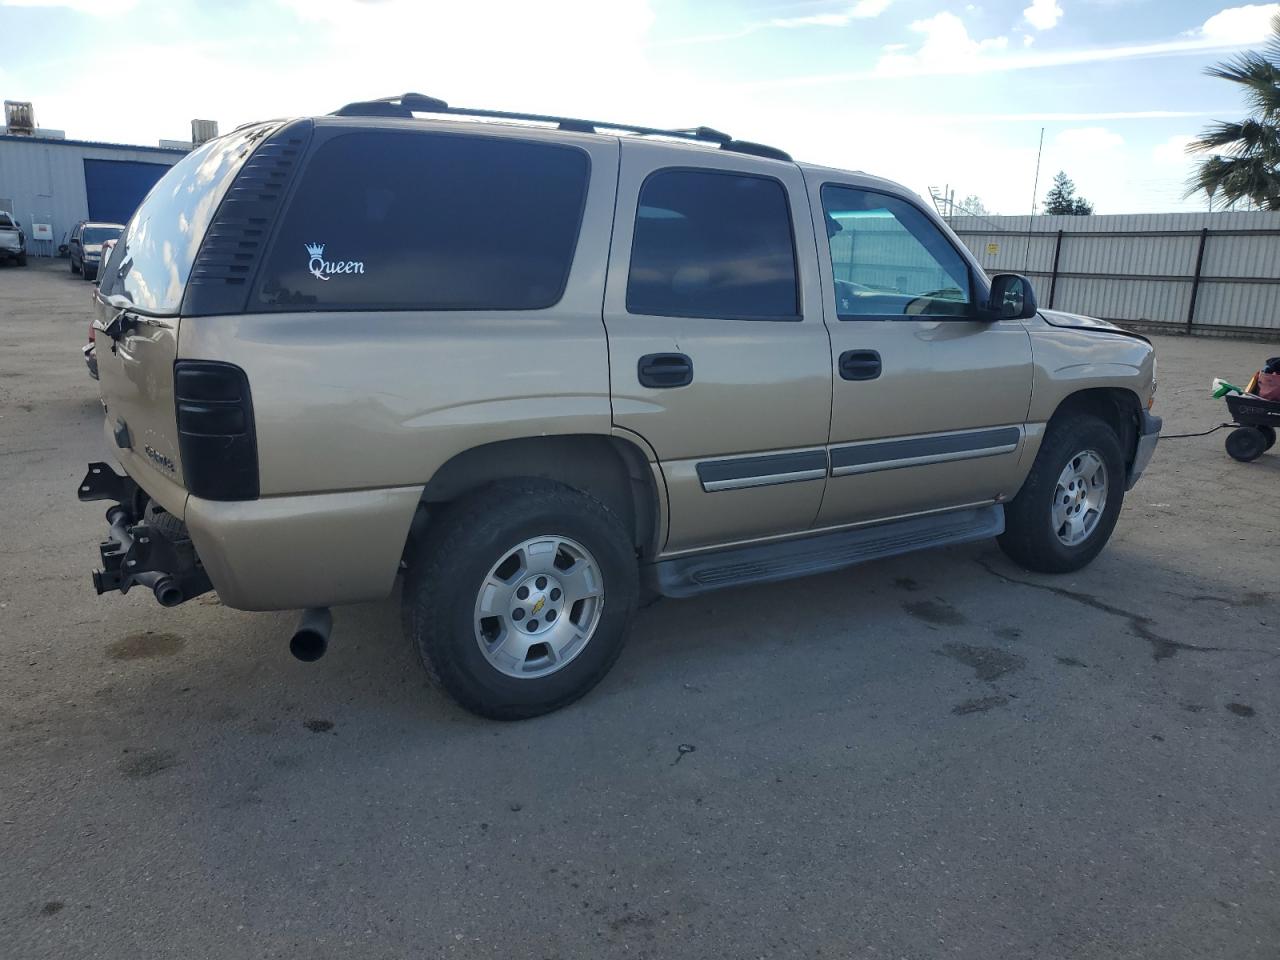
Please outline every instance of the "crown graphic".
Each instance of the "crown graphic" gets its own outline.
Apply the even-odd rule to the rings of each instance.
[[[322,243],[308,243],[304,245],[310,257],[315,258],[322,258],[324,253],[325,245]]]

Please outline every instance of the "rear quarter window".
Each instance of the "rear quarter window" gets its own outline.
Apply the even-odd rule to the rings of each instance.
[[[305,168],[267,256],[257,291],[258,307],[281,309],[531,310],[553,306],[563,295],[578,237],[589,178],[589,157],[578,148],[506,138],[405,131],[371,131],[340,134],[317,146]]]
[[[173,166],[149,192],[123,232],[99,289],[103,296],[122,294],[141,310],[162,315],[177,314],[188,278],[206,231],[222,199],[239,169],[258,144],[278,127],[279,123],[250,126],[202,145]]]

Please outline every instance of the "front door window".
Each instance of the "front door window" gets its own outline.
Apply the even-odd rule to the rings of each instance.
[[[955,319],[970,316],[972,297],[969,265],[931,220],[906,200],[873,191],[830,185],[822,189],[822,201],[834,276],[836,311],[840,320],[888,319],[901,317]]]

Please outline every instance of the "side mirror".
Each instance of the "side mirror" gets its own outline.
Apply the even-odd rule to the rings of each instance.
[[[1036,315],[1038,307],[1033,289],[1029,280],[1017,274],[1000,274],[992,277],[990,298],[986,308],[987,317],[992,320],[1029,319]]]

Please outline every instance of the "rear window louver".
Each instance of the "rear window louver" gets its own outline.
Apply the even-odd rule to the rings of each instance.
[[[311,134],[312,123],[308,120],[289,124],[260,145],[246,161],[222,201],[206,233],[190,273],[181,312],[188,316],[244,312],[250,287],[272,228]]]

